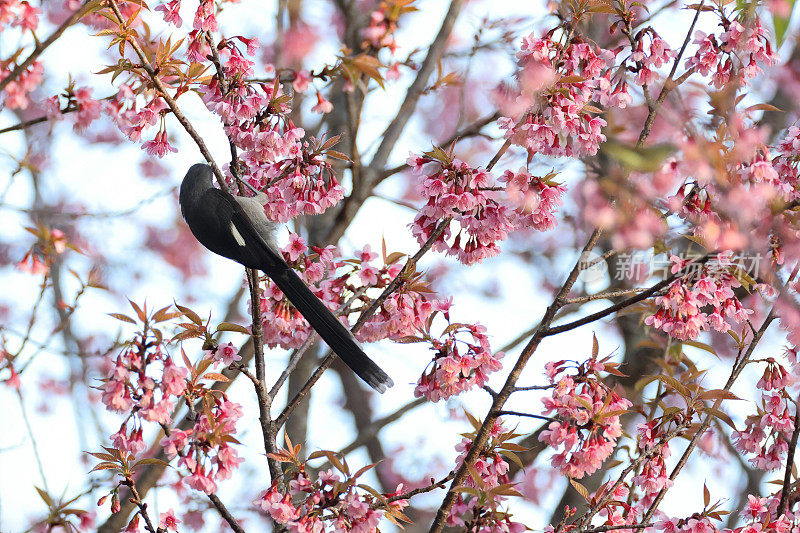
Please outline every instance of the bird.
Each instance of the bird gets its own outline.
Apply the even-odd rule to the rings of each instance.
[[[375,390],[382,393],[394,384],[391,378],[373,361],[367,356],[353,335],[309,288],[284,260],[273,236],[278,224],[267,218],[264,209],[265,195],[261,193],[254,197],[235,196],[224,190],[214,186],[212,169],[208,164],[198,163],[190,168],[181,183],[179,201],[182,215],[190,230],[199,243],[209,250],[249,268],[262,271],[271,279],[320,336],[354,373]]]

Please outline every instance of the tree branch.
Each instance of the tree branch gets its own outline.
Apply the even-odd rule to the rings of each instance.
[[[467,454],[455,475],[449,490],[438,510],[430,529],[430,533],[440,533],[444,527],[447,518],[458,494],[458,488],[464,483],[469,471],[488,440],[491,429],[497,417],[497,413],[502,411],[503,406],[515,389],[516,383],[522,371],[544,337],[550,324],[563,304],[563,300],[577,280],[582,262],[578,260],[551,304],[547,309],[539,325],[511,371],[504,385],[494,398],[492,405],[480,428],[479,428]],[[600,230],[595,229],[583,249],[584,253],[590,251],[596,243],[600,235]]]
[[[7,85],[16,79],[51,45],[63,34],[65,30],[74,24],[85,15],[90,2],[87,0],[82,6],[75,11],[46,39],[38,44],[27,58],[17,65],[11,73],[0,81],[0,91],[3,91]]]
[[[244,529],[240,525],[220,499],[214,494],[209,494],[208,497],[221,516],[228,524],[235,533],[245,533]]]
[[[369,196],[375,186],[381,179],[381,174],[396,143],[416,108],[418,100],[426,86],[429,78],[444,53],[447,41],[465,0],[451,0],[449,8],[421,66],[414,81],[410,84],[399,110],[384,132],[382,139],[370,163],[361,170],[361,182],[343,202],[341,208],[325,238],[326,242],[336,242],[342,236],[363,203]]]

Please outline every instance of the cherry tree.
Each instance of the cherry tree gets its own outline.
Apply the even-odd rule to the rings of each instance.
[[[800,322],[800,219],[798,95],[800,66],[790,23],[794,2],[569,0],[542,5],[474,0],[282,0],[278,2],[95,0],[44,3],[4,0],[0,4],[0,124],[6,180],[0,195],[7,244],[0,246],[5,290],[0,298],[0,379],[9,440],[0,436],[0,466],[17,474],[0,479],[0,497],[16,502],[0,519],[21,530],[111,531],[262,530],[301,532],[391,530],[497,532],[786,532],[800,529],[797,468]],[[283,257],[399,384],[380,400],[340,363],[276,286],[260,272],[216,261],[194,240],[178,214],[176,186],[191,162],[210,164],[219,186],[236,195],[266,194],[265,216],[282,225]]]

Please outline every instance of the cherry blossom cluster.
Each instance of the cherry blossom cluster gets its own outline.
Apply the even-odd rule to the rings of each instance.
[[[736,275],[737,268],[732,262],[732,253],[719,253],[714,260],[690,269],[687,274],[672,282],[664,295],[656,297],[654,301],[659,311],[645,319],[645,324],[660,329],[672,337],[683,340],[695,340],[702,331],[711,328],[717,331],[726,332],[731,328],[731,324],[744,322],[753,311],[745,308],[732,290],[742,285]],[[672,263],[671,272],[675,274],[681,271],[693,261],[688,258],[680,258],[674,255],[670,257]]]
[[[101,400],[109,410],[129,414],[118,431],[110,437],[116,450],[134,457],[146,451],[146,445],[142,437],[142,426],[145,421],[158,423],[168,435],[159,442],[170,461],[179,456],[178,465],[183,481],[187,486],[209,494],[216,491],[216,482],[229,478],[242,461],[233,447],[237,421],[242,415],[241,406],[228,400],[226,395],[211,393],[202,381],[221,379],[218,374],[209,371],[222,363],[229,364],[241,358],[230,342],[219,346],[208,338],[208,344],[211,348],[197,364],[192,364],[184,353],[183,359],[185,366],[179,366],[165,353],[160,330],[154,329],[153,324],[166,321],[177,315],[165,308],[148,317],[146,311],[134,306],[145,326],[115,361],[110,375],[103,383]],[[198,401],[192,427],[185,430],[169,428],[176,400],[184,395]],[[206,331],[199,317],[188,309],[180,308],[193,323],[181,325],[186,333],[176,336],[176,340],[203,335],[200,330]],[[120,320],[129,322],[134,320],[121,315],[114,315]]]
[[[313,215],[322,213],[339,202],[344,196],[344,189],[339,183],[331,164],[327,160],[324,153],[313,149],[308,142],[294,144],[285,158],[279,160],[265,168],[258,169],[249,176],[258,176],[261,183],[268,184],[264,192],[267,198],[266,211],[268,217],[274,221],[285,222],[300,215]]]
[[[242,415],[241,406],[228,400],[224,395],[220,398],[209,394],[192,428],[185,430],[174,429],[159,442],[170,460],[180,456],[177,467],[186,469],[188,475],[182,474],[183,482],[191,488],[210,494],[217,491],[216,481],[231,479],[233,472],[245,460],[239,457],[232,444],[237,442],[233,436],[236,432],[236,423]]]
[[[79,87],[73,91],[74,102],[76,108],[73,129],[78,132],[84,131],[91,123],[99,118],[104,107],[101,103],[92,97],[92,89],[85,87]],[[108,109],[107,105],[104,109]]]
[[[712,142],[700,135],[684,135],[676,139],[679,156],[663,152],[664,159],[654,171],[627,171],[625,187],[610,186],[598,180],[587,180],[580,185],[587,220],[611,233],[612,245],[616,248],[648,248],[669,231],[664,210],[683,219],[708,249],[731,250],[754,249],[764,253],[770,251],[762,244],[771,238],[782,244],[782,239],[776,239],[776,230],[786,237],[792,235],[782,231],[787,225],[764,223],[773,219],[775,207],[796,199],[798,178],[795,140],[800,130],[789,129],[782,139],[771,146],[767,144],[768,131],[754,123],[751,110],[729,112],[721,138]],[[620,154],[622,160],[633,154]],[[652,156],[660,157],[656,148]]]
[[[670,456],[668,431],[680,418],[667,419],[656,418],[644,423],[639,424],[637,430],[637,444],[636,449],[640,455],[638,459],[640,463],[635,476],[628,482],[621,480],[615,482],[609,481],[601,485],[588,500],[592,503],[602,501],[597,514],[605,518],[604,526],[620,526],[639,522],[642,516],[651,506],[654,500],[661,490],[673,486],[665,462]]]
[[[379,308],[363,325],[356,335],[359,340],[365,342],[375,342],[382,339],[400,340],[423,329],[432,313],[443,308],[448,303],[439,301],[432,297],[430,289],[418,272],[407,277],[405,282],[382,302]],[[400,261],[403,255],[398,253],[382,254],[382,265],[373,263],[379,256],[367,244],[356,258],[348,261],[363,287],[385,288],[404,269]],[[369,305],[372,301],[363,294],[360,298],[363,305]]]
[[[798,173],[797,156],[800,152],[800,127],[794,125],[789,127],[781,140],[775,148],[776,156],[770,161],[765,155],[759,162],[759,167],[751,172],[752,177],[761,181],[766,181],[774,186],[785,201],[796,200],[800,194],[798,190],[798,183],[800,183],[800,177]]]
[[[788,397],[785,388],[796,379],[779,363],[772,358],[768,358],[764,373],[756,385],[762,392],[761,405],[755,413],[746,418],[744,429],[733,433],[734,445],[737,450],[744,454],[750,455],[750,462],[756,468],[764,470],[774,470],[782,467],[795,424],[797,408],[796,402]],[[790,361],[796,359],[796,347],[788,349]]]
[[[57,255],[63,254],[69,248],[76,249],[75,245],[69,241],[63,231],[43,225],[39,225],[36,227],[30,227],[26,229],[36,237],[36,242],[15,265],[18,270],[35,275],[48,274],[50,266],[55,260]]]
[[[245,166],[244,177],[250,184],[259,189],[271,184],[278,174],[267,175],[271,170],[274,163],[286,157],[297,157],[302,152],[298,142],[304,135],[304,130],[295,126],[281,114],[272,116],[257,117],[258,120],[248,120],[226,127],[228,135],[242,151],[240,158],[240,163]],[[280,187],[266,193],[275,196],[274,200],[281,200]],[[295,175],[294,177],[304,183],[305,177]]]
[[[607,232],[615,249],[625,250],[634,249],[646,249],[652,246],[659,237],[663,238],[668,228],[661,211],[653,206],[663,205],[663,198],[673,193],[685,179],[678,168],[678,161],[672,157],[666,159],[655,172],[645,172],[629,171],[624,187],[607,188],[601,180],[586,180],[578,185],[581,196],[581,209],[587,221]],[[681,202],[675,197],[674,202],[676,212],[681,209]]]
[[[438,148],[421,156],[411,154],[407,163],[422,177],[417,189],[426,203],[419,211],[411,225],[412,233],[421,245],[429,239],[440,222],[450,216],[452,222],[434,243],[432,248],[456,257],[463,263],[469,265],[500,253],[498,243],[506,239],[509,232],[528,227],[543,231],[553,228],[556,223],[553,213],[561,203],[561,197],[565,189],[551,180],[552,176],[541,178],[533,176],[524,168],[516,172],[507,171],[499,180],[506,183],[505,189],[496,186],[490,173],[453,158]]]
[[[274,486],[254,503],[266,512],[278,523],[287,525],[292,532],[315,533],[327,532],[340,533],[355,531],[363,533],[376,532],[384,511],[371,509],[372,498],[363,496],[351,486],[347,491],[338,473],[328,470],[320,473],[316,481],[312,483],[304,474],[300,474],[290,481],[290,490],[283,495]],[[321,509],[333,511],[334,515],[329,523],[322,520]],[[299,498],[299,504],[292,503]]]
[[[172,24],[176,27],[180,27],[183,25],[183,21],[179,13],[181,1],[179,0],[173,0],[171,1],[162,3],[155,7],[155,11],[160,11],[164,19],[168,24]]]
[[[709,218],[716,217],[716,213],[712,209],[712,195],[710,186],[700,186],[696,183],[685,183],[679,187],[675,194],[669,198],[670,205],[674,207],[677,212],[685,218],[692,220],[700,220],[704,218]]]
[[[757,16],[745,27],[737,20],[730,21],[723,19],[721,24],[726,30],[718,36],[709,35],[699,30],[695,33],[694,44],[698,45],[697,52],[686,60],[686,67],[692,69],[705,76],[711,75],[712,82],[717,89],[721,88],[732,81],[744,84],[762,72],[761,65],[772,66],[777,62],[778,56],[770,44],[767,33]]]
[[[661,419],[655,419],[638,425],[637,432],[637,448],[640,454],[646,455],[638,473],[633,479],[633,484],[641,493],[640,505],[648,507],[661,490],[670,488],[673,483],[670,479],[665,460],[670,458],[671,452],[668,442],[665,437],[666,425]]]
[[[130,141],[141,142],[143,132],[158,124],[158,130],[153,138],[142,143],[142,148],[152,157],[163,158],[168,152],[178,152],[169,142],[165,125],[164,118],[168,105],[162,98],[155,96],[142,107],[138,109],[136,96],[130,86],[123,83],[119,87],[116,95],[111,99],[103,102],[102,108],[113,120],[122,133],[127,136]],[[99,102],[94,101],[87,97],[82,100],[76,95],[78,106],[78,113],[86,118],[79,117],[74,128],[79,131],[86,128],[96,116],[89,116],[87,112],[81,109],[91,109],[91,105],[99,106]],[[100,107],[94,107],[95,114],[99,115]]]
[[[661,513],[661,519],[656,522],[652,529],[654,531],[662,531],[665,533],[717,533],[718,529],[707,516],[702,516],[698,514],[692,516],[688,518],[670,518]]]
[[[176,365],[168,355],[164,353],[160,344],[154,344],[142,336],[137,336],[132,345],[121,353],[116,359],[112,373],[103,383],[101,400],[109,410],[121,413],[132,412],[137,418],[165,425],[171,421],[170,414],[175,405],[175,398],[181,396],[186,388],[187,369]]]
[[[447,525],[471,533],[521,533],[527,529],[522,523],[514,522],[510,514],[499,509],[508,496],[521,496],[511,484],[508,475],[509,465],[503,454],[521,450],[520,446],[509,441],[519,436],[512,431],[508,431],[503,427],[501,419],[497,419],[491,429],[488,443],[475,461],[473,470],[477,473],[478,479],[470,475],[464,484],[478,491],[478,495],[469,495],[465,490],[459,494],[447,518]],[[475,432],[463,438],[456,448],[459,455],[456,460],[456,465],[462,464],[473,443]],[[481,424],[471,418],[472,425],[476,428]]]
[[[25,31],[30,31],[35,30],[38,26],[39,21],[40,9],[31,5],[27,0],[6,0],[0,6],[0,30],[4,30],[7,26],[18,27]]]
[[[381,6],[370,14],[369,25],[361,31],[365,40],[361,48],[371,48],[376,51],[382,48],[388,48],[393,55],[397,46],[394,36],[397,26],[397,20],[392,17],[392,13],[395,2],[383,2]]]
[[[185,391],[187,370],[174,364],[167,356],[163,358],[162,374],[163,379],[159,382],[145,374],[147,364],[160,360],[159,354],[152,358],[146,355],[138,354],[131,349],[117,357],[112,375],[105,382],[101,399],[108,409],[116,412],[132,414],[121,425],[118,431],[110,437],[115,448],[123,452],[131,453],[135,456],[142,454],[146,450],[147,446],[143,439],[143,420],[166,425],[171,422],[170,414],[176,405],[172,396],[180,396]]]
[[[284,93],[281,84],[250,83],[246,80],[253,74],[253,64],[230,38],[224,44],[220,57],[225,74],[224,87],[216,75],[208,85],[202,87],[204,101],[209,109],[222,117],[228,137],[241,149],[240,164],[243,179],[266,194],[267,216],[276,221],[285,222],[299,215],[320,214],[340,201],[345,194],[325,154],[336,141],[323,143],[301,142],[305,134],[302,128],[295,127],[287,115],[291,110],[288,104],[290,97]],[[255,40],[238,37],[247,47],[247,54],[254,54],[257,44]],[[329,102],[319,101],[318,106],[328,111]],[[296,78],[296,85],[308,85]]]
[[[552,181],[552,176],[539,177],[531,175],[527,169],[522,167],[516,172],[507,169],[498,180],[506,184],[505,192],[511,205],[515,206],[515,226],[532,228],[538,231],[546,231],[554,228],[557,223],[554,214],[562,202],[562,197],[566,190],[564,186]]]
[[[44,67],[39,61],[34,61],[23,70],[16,78],[8,83],[4,89],[1,99],[3,106],[8,109],[27,109],[31,103],[28,97],[32,91],[40,86],[43,77]],[[32,5],[26,0],[6,0],[0,3],[0,31],[6,30],[5,35],[9,34],[8,27],[19,27],[24,34],[29,31],[34,32],[38,27],[41,9]],[[9,76],[14,69],[15,63],[25,57],[25,53],[20,49],[18,54],[14,54],[10,48],[3,53],[9,59],[0,61],[0,81]]]
[[[414,391],[415,397],[424,397],[434,402],[454,396],[477,387],[483,387],[491,374],[502,368],[503,352],[492,353],[485,327],[478,324],[468,324],[450,323],[449,316],[446,315],[448,325],[438,338],[433,338],[430,333],[423,331],[423,338],[405,338],[402,342],[427,341],[434,352],[433,359],[418,381]]]
[[[590,502],[597,502],[603,500],[607,502],[599,508],[598,515],[604,518],[603,526],[620,526],[630,524],[636,524],[640,519],[642,510],[641,506],[638,502],[628,503],[631,489],[624,483],[620,483],[615,486],[608,481],[598,488],[590,498]],[[613,492],[609,492],[613,487]]]
[[[749,494],[747,504],[739,514],[743,522],[740,526],[730,531],[730,533],[748,533],[771,532],[780,533],[795,530],[798,526],[798,517],[795,512],[778,515],[778,510],[780,503],[780,491],[776,494],[765,497]]]
[[[371,13],[368,26],[362,30],[363,41],[360,47],[370,56],[377,56],[382,49],[388,50],[392,59],[383,77],[388,80],[399,80],[401,63],[394,60],[397,44],[394,36],[397,29],[399,19],[404,15],[417,9],[412,3],[401,0],[383,0],[377,8]]]
[[[386,338],[393,340],[399,340],[423,328],[427,320],[437,307],[439,302],[431,297],[422,287],[418,287],[414,284],[406,284],[383,301],[379,309],[369,319],[355,335],[359,340],[365,342],[374,342]],[[388,273],[381,277],[392,279],[392,274]]]
[[[258,50],[258,42],[254,39],[232,38],[221,42],[217,47],[224,78],[222,82],[217,74],[206,84],[200,86],[203,99],[208,109],[222,118],[225,124],[233,127],[241,126],[243,122],[253,120],[273,98],[279,96],[280,89],[273,84],[251,83],[246,79],[253,76],[255,63],[244,56],[248,55],[252,56]],[[196,37],[197,46],[202,47],[205,37],[201,34]],[[237,44],[236,40],[245,45],[243,52]],[[197,55],[202,53],[203,48],[198,48]],[[279,105],[274,111],[280,111]],[[209,4],[213,7],[213,2]]]
[[[44,71],[43,65],[35,60],[31,65],[26,68],[17,78],[9,82],[4,89],[2,100],[3,106],[9,109],[26,109],[30,104],[29,94],[41,85]],[[5,67],[0,64],[0,81],[10,75],[12,69]]]
[[[372,467],[365,467],[355,473],[351,473],[346,461],[339,459],[333,452],[320,451],[310,454],[309,460],[326,456],[335,467],[318,473],[315,479],[308,473],[305,462],[299,456],[301,445],[293,446],[287,436],[287,447],[277,453],[270,454],[270,457],[285,464],[284,489],[280,491],[276,482],[253,504],[265,511],[276,523],[285,524],[292,533],[343,533],[347,532],[366,533],[377,532],[379,523],[385,515],[398,513],[409,504],[404,498],[395,498],[389,502],[385,500],[401,495],[402,484],[393,493],[380,495],[372,491],[364,492],[364,484],[357,485],[356,479]]]
[[[539,92],[525,103],[523,116],[503,117],[499,122],[507,138],[517,145],[524,147],[532,154],[573,157],[596,154],[599,145],[607,138],[601,131],[606,124],[605,120],[595,115],[599,110],[591,108],[590,101],[600,101],[625,107],[630,100],[624,80],[613,81],[609,72],[614,62],[615,52],[600,49],[595,45],[575,37],[565,45],[553,39],[552,32],[541,38],[537,38],[532,34],[523,39],[518,56],[521,83],[532,84]]]
[[[660,38],[650,26],[640,32],[637,36],[636,43],[631,53],[631,59],[636,62],[636,74],[634,80],[636,84],[643,86],[649,85],[657,79],[658,75],[655,69],[659,68],[668,63],[677,56],[664,40]],[[646,51],[645,49],[645,40],[649,36],[649,43]],[[613,104],[619,102],[608,102]],[[604,102],[600,99],[601,104]]]
[[[9,373],[8,377],[4,377],[0,382],[4,383],[5,385],[14,389],[19,389],[21,385],[19,375],[15,369],[14,364],[14,360],[6,350],[0,348],[0,370],[8,369]]]
[[[439,223],[447,217],[452,217],[458,228],[452,244],[448,244],[447,240],[453,233],[450,225],[434,244],[434,249],[456,257],[463,263],[469,265],[500,254],[498,242],[504,240],[513,227],[509,209],[496,201],[490,191],[493,184],[491,175],[484,170],[473,168],[465,162],[440,155],[438,160],[428,156],[417,156],[412,154],[407,161],[417,174],[423,174],[423,167],[435,162],[433,170],[426,170],[418,186],[418,191],[426,203],[419,211],[411,225],[412,233],[421,245],[428,240]]]
[[[576,365],[563,360],[547,363],[545,368],[548,379],[553,386],[551,396],[543,398],[544,414],[556,417],[540,435],[539,439],[559,451],[551,458],[551,464],[565,475],[578,479],[597,470],[613,451],[617,440],[623,434],[619,416],[633,404],[603,383],[599,373],[612,370],[615,364],[596,359],[596,353],[591,359]],[[566,373],[572,367],[573,373]]]
[[[218,30],[218,25],[215,12],[216,8],[215,2],[211,0],[201,0],[195,14],[193,25],[194,30],[200,32],[213,32]]]
[[[141,140],[143,131],[155,125],[160,122],[164,112],[167,108],[167,104],[161,98],[156,97],[151,100],[138,111],[134,108],[135,101],[129,87],[123,84],[119,89],[117,96],[114,100],[113,105],[117,112],[116,120],[118,125],[121,130],[131,141],[140,142]],[[127,102],[131,102],[130,107],[123,110],[123,106]]]
[[[800,144],[795,141],[800,130],[792,127],[772,146],[767,145],[767,130],[756,127],[751,118],[734,113],[729,119],[728,138],[726,142],[730,147],[709,159],[688,165],[685,159],[680,170],[686,175],[696,174],[696,180],[686,182],[674,197],[669,198],[669,207],[695,225],[695,234],[711,241],[709,245],[719,248],[741,249],[749,246],[764,251],[779,252],[781,249],[765,249],[762,243],[769,238],[780,248],[780,235],[785,237],[790,224],[764,224],[766,219],[775,217],[774,207],[798,198],[797,148]],[[728,171],[715,178],[708,167],[721,155]],[[698,149],[697,144],[687,140],[683,143],[688,154]]]
[[[669,158],[668,162],[673,171],[665,173],[666,167],[658,172],[659,181],[665,183],[671,174],[674,182],[680,183],[675,194],[667,197],[667,207],[690,224],[694,235],[702,239],[708,248],[733,250],[750,249],[772,254],[775,260],[781,260],[784,239],[793,240],[791,224],[765,223],[776,218],[775,207],[796,200],[798,177],[794,142],[799,130],[788,129],[783,138],[771,146],[766,144],[767,130],[755,126],[747,114],[732,113],[729,117],[724,144],[710,144],[702,138],[685,138],[680,140],[681,150],[680,162]],[[777,217],[784,222],[790,222],[778,212]]]
[[[660,511],[656,512],[655,526],[644,529],[645,533],[663,532],[668,533],[716,533],[720,531],[724,533],[782,533],[794,530],[797,526],[797,517],[791,513],[778,515],[778,509],[780,502],[780,493],[774,495],[763,497],[748,494],[748,499],[746,505],[739,513],[741,520],[736,528],[730,529],[721,529],[715,526],[711,519],[718,521],[722,519],[722,514],[713,510],[707,510],[702,513],[697,513],[685,518],[670,517]],[[716,505],[711,507],[716,510]]]

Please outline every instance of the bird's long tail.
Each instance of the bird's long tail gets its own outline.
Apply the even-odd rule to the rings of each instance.
[[[330,311],[289,266],[284,263],[271,268],[267,273],[290,301],[300,312],[328,345],[359,377],[374,389],[381,393],[394,384],[391,378],[373,361],[366,355],[351,333]]]

